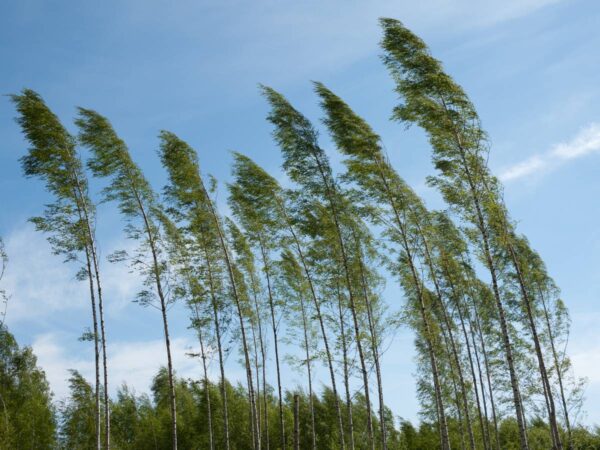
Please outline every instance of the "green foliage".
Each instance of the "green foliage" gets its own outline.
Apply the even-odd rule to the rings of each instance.
[[[56,426],[55,411],[52,401],[52,396],[44,371],[37,366],[37,359],[30,347],[20,348],[12,335],[4,325],[0,325],[0,449],[4,450],[23,449],[33,448],[42,450],[55,448],[56,440],[55,430]],[[95,435],[94,428],[91,436]],[[92,403],[92,413],[94,409]]]

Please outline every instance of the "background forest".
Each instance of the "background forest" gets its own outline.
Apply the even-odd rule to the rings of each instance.
[[[9,96],[27,146],[18,155],[23,176],[44,186],[50,201],[36,204],[37,212],[29,221],[48,240],[51,250],[86,290],[87,320],[76,324],[92,376],[70,369],[67,396],[56,399],[31,347],[19,345],[8,328],[13,298],[19,295],[3,286],[13,258],[0,239],[0,293],[4,305],[0,328],[0,397],[3,416],[0,425],[0,448],[231,449],[293,448],[334,449],[600,449],[600,431],[583,421],[586,380],[575,371],[568,350],[572,327],[568,306],[544,262],[507,208],[502,182],[487,164],[493,147],[469,96],[418,36],[396,19],[380,19],[380,58],[393,83],[391,120],[401,133],[411,126],[425,135],[432,165],[426,183],[441,199],[432,209],[389,156],[392,151],[366,120],[324,83],[312,82],[319,115],[313,122],[276,89],[259,85],[273,141],[280,152],[283,172],[268,171],[243,152],[231,151],[231,176],[225,184],[203,171],[205,163],[222,155],[198,152],[177,133],[160,130],[154,157],[161,165],[161,175],[148,176],[113,123],[99,111],[78,106],[74,121],[55,113],[37,92],[27,89]],[[161,360],[148,393],[140,393],[113,376],[119,365],[111,356],[110,288],[115,271],[129,271],[138,281],[134,303],[157,316],[150,331],[160,339],[164,353],[143,356]],[[414,354],[410,389],[417,388],[418,421],[407,420],[390,404],[405,392],[386,389],[385,362],[396,358],[393,343],[404,330],[410,330]],[[178,371],[173,334],[181,325],[181,313],[195,344],[185,350],[195,375],[183,376]],[[109,210],[119,213],[124,246],[110,250],[97,231]],[[291,369],[302,382],[288,378]]]

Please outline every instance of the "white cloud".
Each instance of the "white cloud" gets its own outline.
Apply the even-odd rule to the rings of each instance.
[[[166,352],[164,340],[158,339],[147,341],[122,341],[112,343],[108,350],[109,383],[111,396],[118,388],[124,381],[138,392],[148,392],[153,378],[161,366],[166,366]],[[57,333],[49,333],[36,336],[32,344],[33,349],[38,359],[38,365],[44,369],[51,387],[57,399],[65,398],[68,394],[68,385],[69,369],[78,370],[88,381],[93,382],[94,376],[93,350],[91,348],[84,354],[75,354],[67,350],[61,343],[64,337]],[[200,378],[201,366],[198,359],[190,358],[186,353],[195,351],[195,342],[188,338],[176,338],[171,340],[171,349],[174,368],[178,376]]]
[[[581,130],[572,140],[558,144],[546,153],[534,155],[525,160],[505,169],[500,175],[500,179],[504,181],[511,181],[533,175],[537,175],[548,172],[572,160],[586,156],[593,153],[600,153],[600,123],[596,122],[590,124]]]
[[[17,322],[39,322],[57,313],[66,312],[88,312],[90,308],[88,283],[84,281],[78,281],[75,277],[78,268],[77,264],[64,264],[61,256],[53,255],[50,247],[43,234],[34,230],[31,223],[12,232],[5,239],[6,249],[10,259],[2,286],[10,296],[7,314],[7,323],[11,325]],[[133,274],[122,264],[111,264],[103,260],[101,264],[101,278],[103,285],[105,304],[109,315],[118,314],[134,297],[140,285],[139,277]],[[109,253],[117,248],[131,249],[132,242],[116,242],[109,246]]]
[[[493,0],[432,0],[417,2],[407,0],[401,1],[375,0],[367,2],[354,2],[311,0],[300,2],[263,1],[259,2],[226,1],[216,5],[193,1],[184,1],[171,4],[145,1],[129,2],[120,14],[122,28],[141,27],[153,27],[171,35],[185,37],[185,43],[197,42],[203,58],[178,61],[178,66],[187,65],[187,73],[194,77],[198,77],[198,64],[204,79],[212,73],[220,78],[228,76],[235,78],[243,74],[245,78],[277,84],[316,76],[322,77],[329,71],[336,71],[363,58],[380,52],[377,44],[381,37],[378,21],[379,17],[396,17],[417,31],[434,34],[442,30],[448,32],[488,27],[528,15],[562,0],[507,0],[500,2]],[[206,40],[218,41],[226,50],[213,55],[204,53]],[[219,24],[218,28],[189,26],[195,22]]]

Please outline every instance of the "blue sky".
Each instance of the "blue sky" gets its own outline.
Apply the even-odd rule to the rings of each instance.
[[[397,17],[424,39],[474,101],[493,144],[489,164],[504,179],[506,200],[519,228],[542,255],[562,290],[572,316],[571,352],[577,375],[588,377],[585,423],[600,423],[600,217],[600,85],[597,78],[600,71],[600,4],[592,0],[418,1],[187,1],[69,2],[26,0],[0,3],[0,93],[14,93],[27,86],[39,92],[70,129],[76,106],[90,107],[109,117],[157,190],[166,180],[155,153],[160,129],[174,131],[198,150],[203,169],[224,183],[230,179],[231,149],[246,153],[272,173],[280,176],[280,157],[265,119],[267,108],[256,87],[261,82],[282,91],[294,105],[317,123],[321,116],[309,80],[320,80],[341,96],[381,134],[396,169],[433,207],[443,207],[437,194],[425,186],[425,177],[432,173],[427,142],[419,129],[406,130],[388,120],[396,99],[391,81],[380,61],[378,16]],[[0,99],[0,231],[11,257],[4,287],[12,294],[6,322],[22,344],[33,345],[58,397],[65,395],[67,368],[76,368],[90,376],[93,368],[89,346],[76,340],[90,320],[84,287],[75,281],[73,270],[51,254],[47,242],[27,224],[27,217],[38,214],[48,198],[40,182],[22,178],[18,161],[27,148],[13,119],[15,110],[5,96]],[[158,312],[131,304],[139,282],[126,268],[104,263],[113,387],[125,380],[139,391],[145,391],[160,362],[156,356],[164,353]],[[418,406],[414,396],[412,336],[406,331],[398,332],[383,362],[386,399],[396,414],[415,420]],[[195,344],[182,307],[171,310],[176,369],[184,376],[198,376],[201,368],[184,353]],[[121,233],[122,223],[112,206],[100,206],[98,232],[104,255],[129,245]],[[402,297],[391,280],[384,294],[393,309]],[[340,159],[323,132],[323,143],[337,167]],[[286,368],[289,384],[301,383],[303,376]],[[234,377],[240,373],[232,355],[229,367]],[[221,191],[220,206],[224,206],[225,191]]]

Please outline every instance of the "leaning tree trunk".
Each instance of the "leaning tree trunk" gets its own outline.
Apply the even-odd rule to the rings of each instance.
[[[553,449],[560,450],[563,448],[559,432],[556,416],[556,409],[553,395],[547,372],[537,328],[533,314],[530,296],[528,291],[526,285],[519,260],[514,250],[512,243],[508,242],[508,247],[514,267],[517,273],[517,277],[526,311],[527,316],[534,344],[535,352],[537,357],[539,369],[544,389],[547,399],[547,403],[551,433],[553,444]]]
[[[177,450],[177,427],[176,404],[175,391],[170,340],[167,316],[167,301],[163,291],[158,259],[155,239],[145,210],[137,191],[133,191],[144,222],[145,229],[150,247],[153,262],[152,269],[154,275],[157,292],[159,298],[163,324],[164,335],[167,354],[167,364],[171,421],[172,445],[173,450]]]
[[[462,144],[460,136],[453,125],[453,130],[455,143],[460,153],[462,167],[469,186],[469,192],[475,207],[476,217],[476,223],[482,239],[484,260],[491,277],[492,285],[492,289],[495,300],[499,318],[505,354],[508,367],[519,433],[521,450],[529,450],[528,441],[525,424],[525,418],[517,376],[514,363],[512,344],[509,334],[504,307],[501,297],[498,284],[497,268],[492,255],[490,244],[490,239],[485,219],[483,213],[480,196],[478,192],[470,169],[466,159],[466,151]],[[442,97],[441,102],[446,114],[451,113]]]
[[[312,446],[313,450],[317,450],[314,403],[313,394],[311,362],[310,349],[310,343],[308,333],[308,323],[306,311],[303,299],[301,295],[300,302],[304,335],[306,366],[307,368],[309,403],[311,418],[311,430]]]
[[[101,438],[100,399],[100,374],[99,369],[100,361],[98,338],[98,326],[93,275],[91,267],[90,254],[88,246],[87,245],[85,250],[86,256],[86,266],[89,282],[93,324],[94,345],[95,359],[95,386],[94,399],[95,405],[94,414],[95,420],[96,446],[97,450],[101,450]]]
[[[99,264],[96,247],[94,234],[92,228],[87,202],[87,196],[83,189],[82,184],[76,172],[72,171],[71,174],[75,183],[75,195],[78,204],[77,206],[79,217],[85,222],[86,241],[88,242],[86,250],[86,255],[88,275],[96,279],[96,289],[98,296],[98,313],[100,321],[100,335],[102,350],[103,380],[104,388],[103,392],[104,400],[104,429],[105,449],[110,450],[110,407],[108,381],[106,342],[102,289],[101,286]],[[97,323],[95,326],[95,333],[97,333]],[[92,276],[92,266],[94,271]],[[93,289],[92,285],[89,289]]]
[[[385,171],[386,164],[379,156],[374,156],[374,162],[377,168],[377,173],[383,185],[383,190],[389,205],[392,209],[393,214],[393,218],[401,238],[403,248],[406,253],[413,282],[418,297],[420,314],[424,329],[426,343],[430,359],[430,363],[432,370],[438,420],[440,428],[440,437],[442,450],[450,450],[450,443],[447,422],[443,404],[437,362],[432,343],[432,336],[430,326],[428,322],[425,310],[424,297],[421,282],[414,265],[414,261],[411,249],[409,245],[407,233],[400,213],[400,209],[397,203]]]
[[[204,237],[202,237],[202,248],[204,252],[204,256],[207,267],[207,272],[209,284],[209,288],[216,338],[219,362],[219,366],[221,382],[220,381],[221,396],[223,404],[223,420],[225,444],[225,449],[230,450],[230,444],[229,421],[228,404],[227,391],[224,364],[224,359],[219,315],[218,311],[219,307],[216,295],[216,289],[213,274],[213,270],[207,246]]]
[[[259,245],[263,264],[263,268],[267,283],[267,290],[269,303],[272,331],[274,340],[275,360],[276,365],[277,385],[279,398],[278,402],[279,410],[279,418],[281,445],[283,450],[286,448],[285,427],[283,408],[283,401],[281,377],[279,353],[279,343],[277,326],[275,314],[275,309],[273,296],[270,277],[270,270],[268,262],[268,257],[261,237],[259,240]]]
[[[339,284],[337,287],[338,305],[338,309],[340,324],[340,337],[342,345],[343,371],[344,383],[346,399],[346,405],[348,417],[348,425],[350,440],[349,447],[350,445],[350,450],[354,450],[355,446],[354,435],[353,412],[352,403],[349,385],[349,369],[348,358],[347,339],[344,326],[345,320],[343,316],[341,295],[339,291]]]
[[[557,378],[558,380],[565,423],[567,430],[568,449],[572,450],[573,446],[571,426],[563,382],[563,376],[561,368],[560,358],[559,358],[555,343],[555,338],[553,333],[548,310],[543,292],[538,287],[543,308],[544,316],[547,328],[552,351],[555,369],[557,373]]]
[[[327,199],[334,224],[338,242],[341,259],[347,286],[350,310],[352,317],[354,331],[354,335],[358,352],[365,396],[367,419],[367,430],[371,449],[375,450],[374,433],[373,428],[368,375],[362,342],[356,304],[353,291],[348,257],[341,229],[339,214],[336,206],[337,194],[334,186],[330,186],[330,181],[326,175],[318,157],[315,157],[327,194]]]
[[[371,347],[376,374],[378,394],[380,426],[382,443],[382,449],[387,450],[387,433],[385,415],[385,409],[381,371],[379,355],[379,342],[375,323],[374,322],[373,311],[365,277],[365,269],[359,243],[354,230],[353,235],[357,246],[359,261],[359,267],[362,289],[366,307]]]
[[[464,411],[467,430],[469,439],[469,443],[471,450],[475,450],[475,443],[466,389],[463,372],[452,328],[452,324],[447,312],[445,304],[443,300],[441,291],[430,251],[429,244],[426,237],[419,224],[417,222],[417,228],[421,236],[425,253],[426,260],[434,286],[440,310],[448,335],[448,341],[451,352],[449,356],[453,359],[456,367],[456,371],[459,379],[460,390]]]
[[[197,326],[197,330],[200,347],[203,370],[203,374],[205,394],[207,405],[207,414],[209,437],[209,444],[210,450],[214,450],[214,437],[213,426],[212,409],[210,393],[210,387],[209,383],[205,348],[203,336],[200,324],[200,316],[198,310],[198,306],[194,304],[194,311],[196,316]]]
[[[280,210],[285,219],[289,231],[293,241],[304,272],[310,290],[311,296],[315,309],[325,349],[327,362],[328,366],[338,421],[340,450],[345,450],[344,428],[343,424],[342,413],[340,404],[335,376],[335,371],[324,321],[320,305],[309,269],[297,235],[286,211],[285,206],[280,199],[277,199]]]
[[[231,260],[223,232],[220,222],[209,195],[203,184],[202,186],[205,198],[209,205],[211,213],[219,239],[225,262],[238,315],[240,324],[240,328],[245,364],[249,398],[250,402],[253,440],[253,445],[256,450],[259,447],[256,433],[257,427],[257,419],[255,396],[253,385],[252,372],[249,354],[241,301],[238,291],[234,273],[233,264]]]

